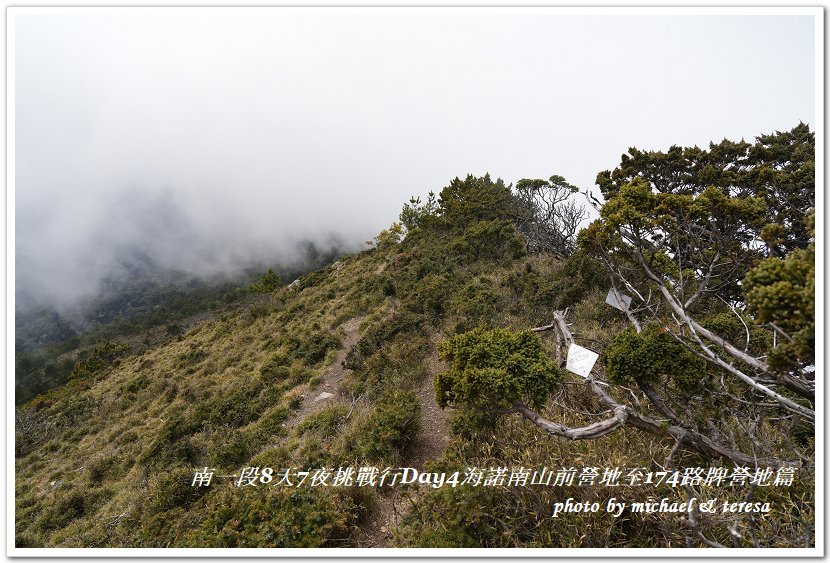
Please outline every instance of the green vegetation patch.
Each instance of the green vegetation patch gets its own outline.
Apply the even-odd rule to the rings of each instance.
[[[510,407],[514,401],[521,401],[536,406],[541,406],[562,376],[554,361],[545,354],[538,336],[529,332],[515,332],[504,329],[485,330],[477,329],[469,332],[457,335],[440,345],[441,357],[451,363],[450,369],[438,375],[435,384],[437,402],[441,405],[465,404],[490,408],[494,406]]]

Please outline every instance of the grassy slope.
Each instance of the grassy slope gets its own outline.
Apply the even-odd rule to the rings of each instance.
[[[178,469],[213,464],[232,473],[268,444],[284,441],[281,424],[298,405],[295,398],[308,389],[325,364],[333,358],[339,343],[337,328],[345,319],[383,307],[384,297],[351,282],[371,276],[382,257],[366,253],[358,259],[344,259],[342,270],[318,273],[304,278],[306,283],[319,282],[300,291],[284,288],[257,303],[249,304],[192,329],[182,337],[135,356],[129,356],[91,380],[75,381],[39,399],[37,412],[28,405],[20,412],[32,429],[18,434],[16,472],[19,544],[46,545],[138,545],[144,528],[135,524],[152,518],[170,500],[165,479]]]
[[[251,266],[229,278],[204,279],[187,272],[163,268],[146,259],[126,254],[123,273],[104,279],[98,295],[67,311],[60,311],[50,306],[35,306],[22,299],[15,314],[15,404],[26,403],[38,395],[64,384],[73,366],[87,351],[108,340],[127,341],[136,350],[157,345],[159,335],[176,334],[194,322],[222,311],[226,305],[246,297],[249,284],[258,280],[257,272],[266,269],[267,265]],[[348,251],[339,245],[320,249],[312,241],[297,244],[298,259],[278,265],[277,272],[283,280],[293,280],[333,262]]]

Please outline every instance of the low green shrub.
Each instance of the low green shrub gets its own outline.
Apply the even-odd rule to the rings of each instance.
[[[335,335],[330,333],[319,331],[308,331],[303,333],[294,335],[290,335],[286,338],[285,347],[289,352],[289,357],[296,360],[300,360],[310,366],[315,366],[324,360],[327,354],[331,350],[335,350],[341,347],[340,339]]]
[[[514,332],[502,329],[487,331],[478,329],[457,335],[440,345],[441,357],[451,363],[450,369],[438,375],[435,382],[436,396],[439,405],[466,405],[483,408],[510,407],[514,401],[522,401],[537,407],[541,406],[561,377],[561,373],[553,360],[546,355],[538,336],[529,332]]]
[[[258,282],[250,285],[248,290],[252,293],[270,293],[281,287],[281,281],[280,276],[271,269],[269,269],[266,273],[262,274]]]
[[[626,384],[633,381],[651,384],[672,381],[683,391],[690,392],[698,389],[706,374],[707,362],[694,354],[659,326],[651,324],[643,328],[639,334],[630,326],[615,336],[612,342],[604,351],[602,355],[609,380],[615,383]]]
[[[180,534],[181,544],[194,547],[218,547],[229,548],[342,547],[350,545],[351,537],[356,531],[356,524],[362,512],[362,507],[356,506],[352,498],[343,491],[332,491],[320,488],[285,489],[267,486],[258,491],[253,491],[229,487],[210,495],[210,501],[204,510],[200,512],[198,522],[167,532],[171,536]]]
[[[109,369],[117,364],[120,358],[126,355],[129,351],[129,346],[116,342],[108,341],[103,344],[98,346],[87,354],[82,354],[82,358],[76,364],[69,374],[69,380],[75,380],[94,379],[101,375]]]
[[[380,399],[369,416],[355,424],[346,440],[341,444],[342,448],[335,457],[364,460],[375,462],[393,463],[401,459],[418,432],[420,417],[420,404],[414,392],[389,392]]]
[[[260,394],[263,389],[262,381],[254,379],[245,384],[234,387],[228,392],[215,394],[195,406],[191,417],[195,424],[200,426],[204,424],[216,426],[227,425],[231,427],[240,427],[256,419],[265,407],[264,401],[260,400]]]
[[[299,426],[299,431],[304,434],[312,432],[323,438],[328,438],[334,436],[340,426],[346,419],[351,410],[346,405],[334,404],[326,407],[320,411],[310,415],[303,420]]]
[[[44,501],[40,512],[34,523],[34,528],[43,532],[48,532],[64,528],[74,520],[95,513],[114,493],[109,489],[83,490],[69,487],[65,489],[59,487],[54,493],[53,497]]]
[[[478,262],[489,262],[506,263],[523,257],[526,253],[526,246],[523,238],[516,230],[514,224],[508,220],[495,220],[491,221],[482,221],[472,224],[450,242],[449,251],[461,265]]]
[[[355,346],[350,349],[345,358],[344,365],[347,369],[358,370],[362,369],[365,361],[385,344],[393,340],[398,334],[409,334],[418,332],[424,326],[425,320],[423,316],[407,311],[399,311],[387,318],[382,319],[367,328]]]

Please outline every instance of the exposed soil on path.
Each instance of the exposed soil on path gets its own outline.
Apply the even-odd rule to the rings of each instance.
[[[447,366],[438,358],[437,341],[433,338],[433,349],[427,359],[428,374],[421,383],[417,391],[420,404],[421,417],[419,431],[410,449],[407,461],[407,466],[422,470],[425,462],[437,458],[445,449],[449,443],[449,437],[447,426],[449,413],[439,407],[436,400],[433,383],[437,374],[445,370]]]
[[[426,357],[427,373],[415,391],[420,402],[420,421],[419,430],[401,466],[422,470],[426,462],[440,456],[449,443],[447,424],[448,414],[437,405],[433,388],[434,377],[446,367],[438,358],[437,338],[432,338],[430,354]],[[323,382],[311,390],[305,390],[302,404],[285,423],[286,428],[295,427],[308,416],[318,412],[334,401],[343,400],[338,396],[337,385],[350,370],[343,367],[343,362],[351,349],[359,340],[358,328],[365,317],[361,316],[346,321],[340,327],[344,332],[342,346],[331,365],[323,372]],[[376,495],[369,510],[358,545],[362,547],[388,547],[392,533],[411,506],[411,500],[400,497],[397,488],[389,488]],[[331,397],[319,400],[321,393],[332,393]]]
[[[351,348],[356,345],[359,339],[358,329],[365,316],[360,316],[351,319],[340,325],[344,333],[341,347],[332,363],[323,374],[323,381],[312,390],[306,390],[302,404],[284,424],[287,429],[295,426],[308,416],[321,410],[338,397],[337,385],[347,373],[351,371],[344,367],[343,363]],[[317,400],[324,392],[333,395],[325,399]]]
[[[433,384],[435,376],[446,368],[438,357],[437,342],[434,337],[431,354],[426,358],[428,372],[416,391],[420,404],[420,429],[402,465],[422,471],[425,463],[440,456],[449,443],[448,422],[448,413],[441,409],[436,402]],[[365,536],[359,539],[359,545],[363,547],[390,547],[391,534],[409,510],[411,503],[410,499],[400,497],[396,488],[385,490],[377,496],[368,516],[368,520],[364,528]]]

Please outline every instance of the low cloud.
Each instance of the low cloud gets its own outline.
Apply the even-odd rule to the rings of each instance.
[[[18,308],[28,303],[68,304],[95,294],[103,278],[123,272],[137,261],[207,276],[230,274],[251,264],[274,264],[297,257],[299,241],[357,246],[391,223],[408,197],[440,189],[456,176],[490,174],[510,182],[559,174],[583,189],[591,186],[598,171],[614,167],[629,146],[661,150],[672,144],[706,144],[711,139],[748,137],[814,120],[814,25],[811,17],[609,17],[448,15],[398,16],[217,13],[195,10],[166,15],[15,15],[15,256]]]

